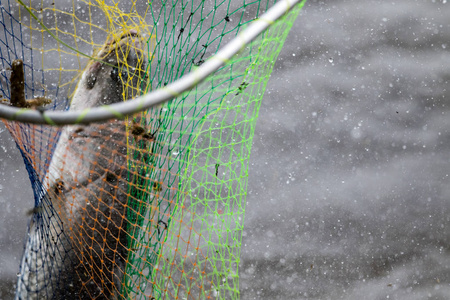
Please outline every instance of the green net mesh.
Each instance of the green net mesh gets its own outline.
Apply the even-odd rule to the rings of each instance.
[[[303,1],[206,80],[173,100],[130,117],[96,124],[58,127],[26,124],[4,121],[22,154],[33,188],[35,200],[17,286],[17,299],[116,299],[239,299],[239,265],[248,178],[248,164],[255,125],[261,100],[275,61],[294,20],[303,5]],[[35,109],[76,110],[123,101],[165,86],[198,67],[228,41],[235,37],[243,28],[273,5],[273,1],[177,1],[157,3],[142,1],[33,1],[20,3],[2,0],[0,24],[6,29],[0,48],[2,68],[0,74],[3,103],[9,104],[17,93],[11,91],[23,88],[22,102]],[[16,59],[23,60],[24,86],[10,74],[18,68]]]

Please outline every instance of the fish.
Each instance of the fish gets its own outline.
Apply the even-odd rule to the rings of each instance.
[[[63,127],[43,183],[43,191],[34,211],[29,227],[28,237],[19,272],[15,299],[120,299],[128,253],[129,225],[127,218],[128,185],[126,124],[125,120],[114,119],[101,123],[86,125],[70,125]],[[117,39],[109,39],[89,62],[79,81],[71,101],[69,111],[82,111],[89,108],[121,102],[140,94],[140,86],[145,79],[145,70],[147,61],[144,38],[135,30],[128,30]]]

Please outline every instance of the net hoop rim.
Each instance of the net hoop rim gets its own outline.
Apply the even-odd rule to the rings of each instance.
[[[155,90],[131,100],[100,107],[96,107],[81,111],[41,111],[33,109],[18,108],[7,105],[0,105],[0,118],[12,121],[37,124],[56,125],[85,124],[106,121],[112,119],[124,119],[125,117],[173,99],[200,83],[217,70],[228,62],[233,56],[239,52],[249,43],[255,39],[264,31],[291,10],[297,4],[303,5],[307,0],[281,0],[276,3],[258,18],[251,22],[249,26],[228,43],[213,56],[205,61],[202,65],[175,81],[164,87]]]

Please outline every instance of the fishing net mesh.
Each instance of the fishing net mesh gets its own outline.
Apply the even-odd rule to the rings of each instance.
[[[239,265],[247,189],[249,156],[260,103],[278,53],[302,5],[299,5],[204,81],[171,101],[128,117],[96,124],[63,126],[35,125],[4,121],[22,154],[31,182],[35,200],[17,285],[18,299],[64,298],[183,299],[239,299]],[[14,59],[23,59],[25,99],[42,98],[52,100],[44,109],[67,110],[84,96],[83,92],[105,84],[101,77],[108,76],[120,82],[119,100],[123,101],[165,86],[196,68],[271,6],[273,1],[166,1],[155,3],[144,1],[30,1],[26,3],[2,0],[0,22],[4,30],[0,47],[2,69],[0,74],[3,103],[10,104],[15,83],[11,76]],[[110,97],[114,90],[102,89],[100,98]],[[29,105],[40,110],[42,103]],[[98,106],[103,103],[89,103],[84,105]],[[91,70],[99,72],[89,78]],[[132,63],[131,55],[138,59]]]

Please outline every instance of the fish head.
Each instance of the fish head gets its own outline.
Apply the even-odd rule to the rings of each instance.
[[[83,74],[72,99],[71,110],[77,110],[121,102],[138,96],[146,86],[146,69],[147,57],[145,54],[145,42],[136,30],[129,30],[123,34],[117,39],[112,39],[106,42],[94,58],[96,60],[91,60]]]

